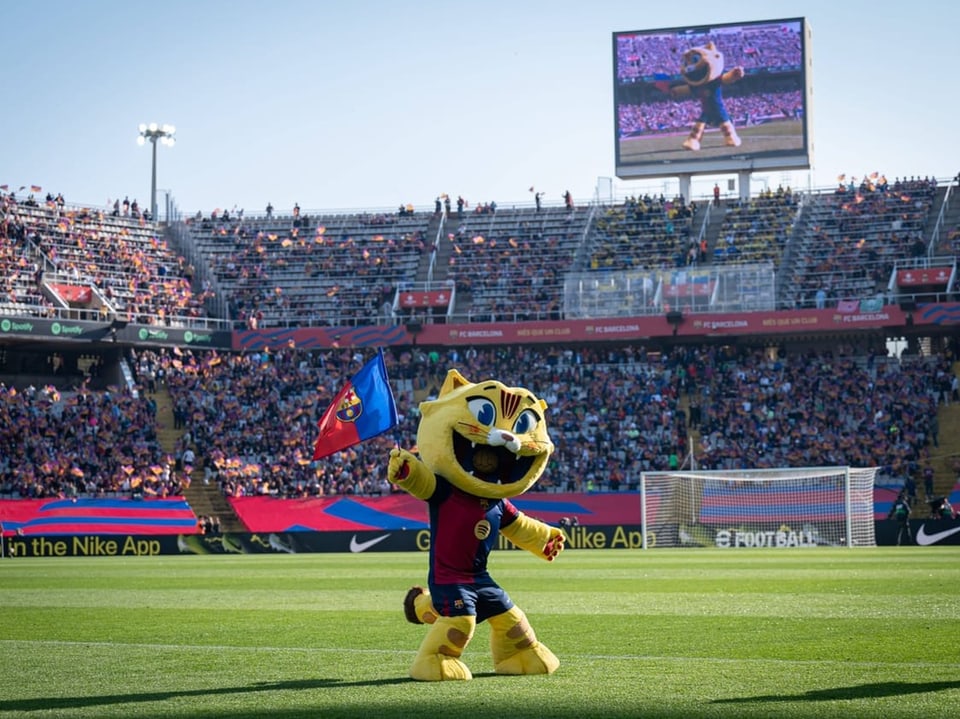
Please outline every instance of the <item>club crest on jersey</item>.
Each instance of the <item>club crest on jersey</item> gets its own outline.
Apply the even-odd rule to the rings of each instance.
[[[362,413],[363,407],[362,402],[355,392],[351,390],[345,394],[336,411],[336,416],[339,421],[344,422],[354,422]]]

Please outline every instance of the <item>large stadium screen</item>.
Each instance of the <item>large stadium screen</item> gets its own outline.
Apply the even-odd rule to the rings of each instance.
[[[616,175],[622,179],[741,171],[807,169],[811,166],[812,143],[810,131],[810,30],[803,18],[613,33]]]

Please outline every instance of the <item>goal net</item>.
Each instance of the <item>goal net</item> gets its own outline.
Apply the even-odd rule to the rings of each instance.
[[[728,471],[645,472],[641,475],[640,492],[644,547],[713,546],[729,548],[748,547],[876,546],[873,496],[875,468],[819,467]]]

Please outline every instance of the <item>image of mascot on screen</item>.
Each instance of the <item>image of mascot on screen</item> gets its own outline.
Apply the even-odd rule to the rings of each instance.
[[[659,80],[655,86],[675,99],[695,98],[700,104],[700,113],[682,147],[691,151],[700,151],[705,130],[708,126],[717,128],[722,132],[724,145],[734,147],[741,146],[741,140],[724,103],[723,88],[744,78],[744,70],[741,65],[724,70],[724,56],[711,40],[704,45],[687,49],[683,55],[680,71],[682,82],[672,83],[666,80]]]

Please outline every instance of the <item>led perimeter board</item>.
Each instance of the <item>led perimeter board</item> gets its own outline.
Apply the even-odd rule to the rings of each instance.
[[[812,155],[810,30],[804,18],[613,33],[615,150],[617,178],[627,179],[730,172],[809,169]]]

